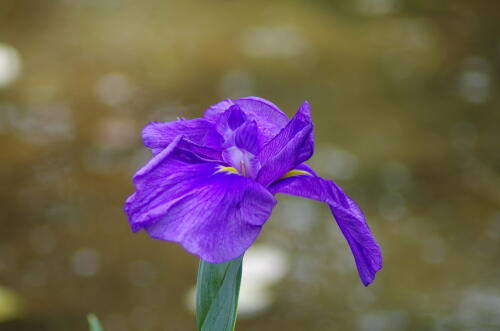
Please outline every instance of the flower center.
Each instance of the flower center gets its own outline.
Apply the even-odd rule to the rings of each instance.
[[[243,176],[246,176],[246,169],[245,164],[243,160],[241,160],[240,163],[240,169]]]
[[[251,153],[244,149],[239,148],[235,146],[232,146],[223,151],[222,155],[224,160],[232,167],[237,170],[240,175],[248,177],[255,178],[260,168],[260,163],[254,154]]]

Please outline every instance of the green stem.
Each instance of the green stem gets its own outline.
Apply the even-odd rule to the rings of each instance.
[[[242,269],[242,262],[243,256],[225,263],[217,264],[212,264],[200,260],[197,283],[196,310],[196,317],[198,330],[203,331],[233,331],[235,327]]]

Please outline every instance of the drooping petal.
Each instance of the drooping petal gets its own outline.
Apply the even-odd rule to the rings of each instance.
[[[260,232],[262,226],[269,217],[276,202],[274,198],[265,188],[245,177],[228,173],[220,173],[213,175],[205,174],[205,178],[200,180],[201,185],[185,196],[169,209],[166,215],[157,222],[145,228],[153,238],[178,242],[188,251],[211,263],[219,263],[226,262],[242,255],[255,240]]]
[[[313,130],[313,125],[311,120],[309,103],[306,101],[298,110],[296,114],[285,127],[271,141],[266,144],[258,154],[258,158],[262,166],[257,177],[257,181],[263,185],[266,186],[283,176],[283,175],[311,157],[314,149]]]
[[[303,197],[314,200],[321,201],[329,205],[338,225],[347,241],[350,247],[355,260],[360,278],[363,284],[367,286],[374,280],[376,272],[382,268],[382,258],[381,251],[366,222],[363,214],[360,209],[353,200],[349,197],[332,181],[318,177],[305,175],[299,175],[286,178],[275,183],[268,188],[274,194],[281,193]]]
[[[136,192],[128,198],[125,204],[125,211],[128,215],[131,228],[135,232],[164,215],[172,203],[175,203],[175,199],[188,192],[196,183],[196,165],[201,163],[197,157],[188,153],[183,153],[177,148],[183,136],[178,136],[164,149],[150,160],[147,164],[137,171],[133,178]],[[193,164],[194,168],[188,165]],[[175,185],[181,183],[183,185]]]
[[[287,115],[281,111],[278,107],[269,101],[258,97],[244,97],[246,98],[234,99],[226,99],[208,108],[204,114],[204,118],[214,123],[218,123],[222,118],[224,114],[231,106],[236,105],[244,112],[248,120],[254,120],[257,124],[261,136],[264,143],[265,143],[271,139],[283,128],[287,125],[288,121]]]
[[[153,153],[157,154],[172,142],[177,136],[182,135],[187,140],[201,146],[219,150],[221,149],[222,138],[216,130],[213,123],[204,119],[194,119],[190,120],[180,120],[169,122],[152,122],[145,126],[142,132],[142,136],[144,145],[152,149]]]
[[[226,171],[220,171],[218,164],[208,163],[191,163],[178,155],[184,153],[176,148],[181,138],[177,138],[134,176],[136,191],[127,201],[125,207],[133,232],[144,228],[153,238],[178,242],[188,251],[211,263],[225,262],[240,256],[255,240],[263,225],[269,217],[276,201],[272,194],[259,184],[246,177]]]

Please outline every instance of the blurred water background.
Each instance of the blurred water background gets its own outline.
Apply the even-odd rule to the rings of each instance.
[[[319,203],[283,196],[245,263],[240,319],[236,330],[321,330],[500,330],[500,2],[455,0],[255,1],[150,0],[0,0],[0,330],[86,330],[85,314],[95,311],[108,331],[195,330],[191,304],[198,260],[174,244],[149,239],[145,234],[131,234],[121,206],[133,189],[130,176],[151,156],[141,144],[140,131],[147,122],[199,117],[205,108],[223,98],[255,95],[268,98],[291,116],[304,99],[311,101],[315,123],[316,151],[311,163],[321,175],[336,180],[363,208],[384,253],[384,267],[371,287],[361,286],[348,248],[325,206]]]

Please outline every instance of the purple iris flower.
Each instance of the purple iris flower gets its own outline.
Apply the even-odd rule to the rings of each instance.
[[[275,194],[281,193],[303,197],[324,202],[328,205],[352,251],[361,280],[365,286],[370,284],[382,266],[381,251],[372,234],[359,207],[333,181],[320,178],[305,162],[312,156],[314,147],[313,132],[309,102],[304,102],[292,119],[269,101],[254,96],[238,99],[221,101],[207,109],[202,118],[175,121],[166,123],[152,122],[145,127],[142,133],[144,144],[151,149],[154,155],[150,161],[136,173],[133,179],[137,191],[126,200],[125,208],[132,231],[145,230],[153,238],[180,243],[187,251],[210,263],[223,263],[241,256],[255,240],[276,204]]]

